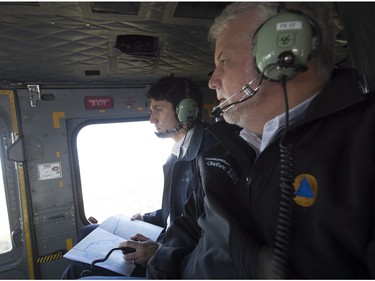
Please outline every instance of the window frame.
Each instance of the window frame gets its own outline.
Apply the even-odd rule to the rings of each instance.
[[[77,125],[73,125],[68,123],[68,127],[75,127],[71,136],[71,147],[73,154],[73,169],[72,173],[74,178],[73,182],[74,186],[74,191],[76,200],[76,204],[78,212],[78,223],[83,225],[78,225],[78,229],[84,225],[90,224],[87,218],[91,215],[85,213],[84,197],[83,190],[81,175],[81,169],[79,161],[79,154],[78,150],[77,139],[79,134],[83,128],[90,125],[101,124],[121,123],[142,122],[149,122],[149,116],[143,116],[145,117],[128,118],[130,117],[124,118],[98,119],[87,120],[87,119],[84,120],[71,122]],[[160,197],[160,206],[161,208],[162,195],[162,191]],[[163,164],[167,159],[168,155],[166,155]],[[160,171],[163,172],[162,167],[160,167]],[[163,190],[163,184],[161,187],[161,191]],[[172,150],[172,144],[170,148]]]

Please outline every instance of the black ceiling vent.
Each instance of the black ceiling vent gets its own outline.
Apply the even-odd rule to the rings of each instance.
[[[116,39],[116,48],[122,52],[129,55],[144,57],[157,57],[158,41],[158,37],[149,36],[143,35],[119,35]]]
[[[100,76],[100,70],[85,70],[85,75],[88,76]]]
[[[91,7],[93,13],[100,14],[111,14],[130,15],[138,15],[138,14],[140,10],[141,3],[133,2],[127,1],[129,2],[92,2],[90,3]]]

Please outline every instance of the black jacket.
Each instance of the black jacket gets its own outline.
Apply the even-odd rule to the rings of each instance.
[[[144,215],[144,221],[166,228],[167,224],[167,219],[169,215],[171,221],[176,217],[181,215],[183,211],[183,207],[187,199],[192,192],[195,191],[198,185],[198,177],[195,172],[196,167],[195,162],[196,157],[203,151],[215,143],[217,142],[212,136],[205,131],[207,124],[200,122],[195,125],[194,131],[188,149],[182,159],[176,159],[175,155],[171,155],[163,167],[164,175],[164,185],[162,203],[161,209],[155,211]]]
[[[255,278],[276,277],[271,275],[276,236],[278,242],[287,246],[288,252],[280,251],[288,257],[285,277],[296,279],[358,279],[375,278],[375,94],[362,94],[355,72],[347,71],[337,71],[331,81],[311,103],[300,120],[291,125],[284,144],[292,146],[283,154],[291,152],[283,166],[286,173],[280,174],[280,140],[282,131],[277,134],[263,152],[258,155],[249,147],[244,149],[248,174],[244,168],[236,165],[240,160],[226,156],[235,175],[240,176],[238,184],[223,179],[224,173],[218,178],[210,174],[207,157],[213,158],[217,146],[205,152],[199,160],[199,166],[202,171],[202,195],[190,200],[185,214],[170,229],[167,234],[168,241],[152,258],[148,267],[148,277],[153,278],[165,277],[170,278]],[[293,198],[280,210],[281,191],[283,183],[290,186]],[[285,211],[285,206],[292,211],[286,218],[291,226],[277,233],[279,214]],[[220,255],[212,254],[203,249],[209,243],[211,251]],[[240,146],[234,143],[229,146],[243,147],[239,140]],[[285,241],[285,232],[291,237]],[[204,251],[209,254],[201,256]]]
[[[240,128],[223,122],[219,122],[206,128],[215,136],[219,135],[221,143],[210,148],[199,156],[197,164],[201,177],[200,182],[201,188],[191,196],[185,206],[184,216],[175,219],[166,234],[166,242],[156,253],[150,261],[147,270],[147,278],[188,279],[225,279],[241,277],[236,270],[226,247],[216,246],[216,240],[209,235],[205,235],[205,229],[214,229],[220,243],[227,238],[220,236],[225,233],[221,223],[221,217],[226,216],[221,211],[227,212],[238,211],[243,214],[248,208],[248,178],[244,175],[249,173],[246,167],[250,166],[247,153],[253,154],[246,142],[239,137]],[[228,150],[223,147],[223,141],[234,145]],[[208,197],[211,201],[209,206],[206,205]]]

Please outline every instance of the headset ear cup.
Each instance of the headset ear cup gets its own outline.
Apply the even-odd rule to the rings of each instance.
[[[289,80],[300,72],[307,69],[308,61],[316,54],[319,43],[319,33],[317,28],[313,21],[304,15],[293,12],[282,12],[267,20],[257,31],[253,40],[253,53],[256,69],[263,74],[266,79],[275,80],[280,80],[282,76],[286,76]]]
[[[199,110],[197,103],[191,98],[184,98],[184,99],[180,101],[176,109],[176,114],[178,119],[184,128],[186,126],[190,128],[195,122],[198,116]]]

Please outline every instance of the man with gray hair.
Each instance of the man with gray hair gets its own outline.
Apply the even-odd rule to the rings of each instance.
[[[205,151],[198,159],[201,187],[198,193],[186,203],[183,216],[175,220],[167,232],[167,240],[148,263],[147,276],[151,278],[222,278],[359,279],[375,278],[374,169],[375,165],[375,102],[373,93],[364,94],[356,72],[350,69],[335,69],[333,62],[333,40],[331,8],[329,3],[299,3],[289,2],[282,5],[268,2],[246,2],[230,4],[215,21],[209,35],[215,42],[215,68],[208,85],[215,90],[220,103],[213,113],[222,116],[227,122],[241,127],[240,137],[223,131],[215,126],[207,128],[223,143]]]

